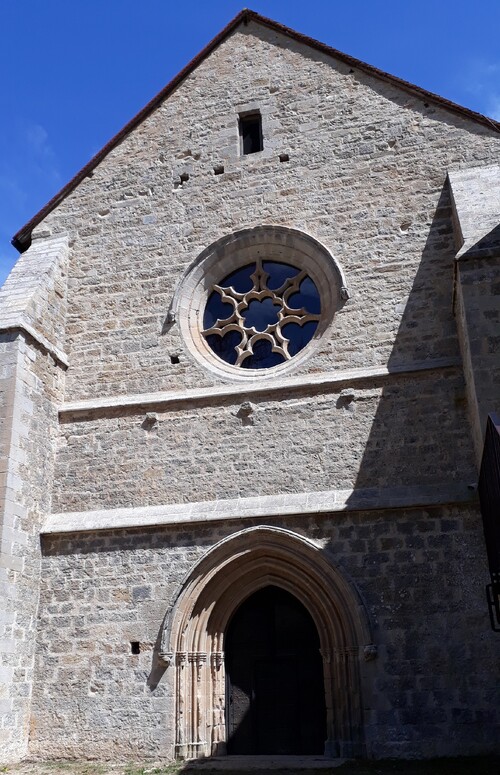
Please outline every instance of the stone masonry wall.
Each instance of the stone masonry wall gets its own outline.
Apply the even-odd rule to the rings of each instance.
[[[0,599],[3,603],[0,607],[0,749],[4,746],[10,756],[25,752],[25,741],[16,743],[16,714],[19,710],[20,701],[14,694],[13,685],[16,671],[19,667],[15,656],[16,642],[14,636],[16,614],[13,602],[13,581],[20,560],[13,557],[14,544],[25,539],[22,535],[14,531],[14,519],[5,509],[7,496],[11,499],[11,483],[9,473],[9,457],[11,449],[14,392],[18,357],[18,345],[17,336],[13,333],[1,335],[0,344],[0,473],[1,481],[0,496],[3,506],[0,517]]]
[[[40,572],[40,525],[50,509],[58,418],[56,406],[62,399],[64,378],[63,365],[65,356],[61,349],[64,337],[65,313],[64,303],[67,249],[66,238],[38,242],[22,255],[0,292],[0,485],[0,763],[21,759],[27,753]]]
[[[240,28],[200,65],[155,113],[117,146],[95,170],[35,231],[35,237],[68,232],[71,239],[67,348],[70,358],[66,400],[110,394],[122,394],[214,384],[216,378],[196,365],[184,348],[177,325],[161,334],[170,300],[184,270],[208,244],[235,230],[263,223],[277,223],[307,231],[329,248],[344,268],[351,296],[313,357],[301,369],[306,372],[424,359],[459,353],[451,306],[453,245],[447,195],[443,189],[448,167],[485,164],[498,157],[499,133],[436,107],[266,29],[252,24]],[[237,114],[251,107],[262,110],[265,151],[241,158],[238,149]],[[215,164],[224,163],[225,174],[214,175]],[[290,162],[279,163],[280,152],[289,153]],[[171,364],[171,354],[180,354],[179,364]],[[180,173],[188,172],[189,180],[181,184]]]
[[[384,384],[361,385],[353,390],[354,400],[346,402],[340,389],[328,392],[306,387],[297,393],[281,392],[253,399],[250,424],[241,413],[241,398],[180,403],[166,411],[157,410],[158,423],[153,426],[146,423],[144,410],[62,420],[53,507],[57,512],[150,505],[335,489],[412,486],[474,482],[476,477],[472,447],[468,436],[463,377],[457,368],[393,377]]]
[[[459,262],[457,282],[457,307],[458,323],[466,373],[477,460],[479,464],[482,455],[487,416],[492,412],[500,413],[500,258],[489,257],[481,259],[475,258],[465,258]]]
[[[0,749],[2,762],[16,761],[27,753],[40,574],[40,526],[43,516],[50,511],[50,503],[57,428],[56,402],[61,401],[63,375],[58,364],[20,332],[2,335],[0,368],[6,388],[1,405],[2,409],[1,438],[2,454],[0,532],[1,543],[0,566]]]
[[[370,682],[362,696],[369,756],[429,756],[494,751],[498,745],[500,695],[496,674],[497,640],[484,614],[484,551],[477,509],[451,507],[438,509],[335,514],[330,518],[292,518],[274,523],[311,538],[326,551],[334,565],[355,582],[372,618],[378,658],[370,664]],[[31,745],[31,755],[76,757],[91,753],[96,757],[172,756],[173,736],[172,673],[158,666],[154,653],[163,618],[188,571],[214,543],[240,529],[236,523],[221,523],[211,527],[181,525],[167,528],[47,537],[44,541],[44,554]],[[140,655],[131,654],[131,640],[140,642]]]

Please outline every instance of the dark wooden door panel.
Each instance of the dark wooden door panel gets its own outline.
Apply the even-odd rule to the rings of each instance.
[[[293,659],[287,658],[275,658],[256,662],[256,685],[257,753],[282,754],[292,754],[299,753],[300,717],[297,706],[297,675],[294,671]]]
[[[295,597],[280,588],[269,586],[251,596],[238,610],[231,621],[226,638],[227,709],[228,721],[228,752],[234,754],[322,754],[325,736],[325,710],[322,663],[319,651],[319,638],[313,621],[306,609]]]

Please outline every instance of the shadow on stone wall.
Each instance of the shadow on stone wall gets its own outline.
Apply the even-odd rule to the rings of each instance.
[[[381,488],[416,487],[475,481],[474,461],[468,428],[463,380],[459,360],[460,356],[452,305],[454,258],[454,249],[449,191],[447,185],[441,191],[415,278],[407,300],[395,304],[394,314],[399,313],[399,307],[405,304],[400,324],[387,365],[389,370],[395,372],[415,364],[430,364],[437,359],[436,370],[427,369],[406,375],[385,377],[376,386],[381,392],[378,407],[360,463],[352,497],[347,504],[352,507],[360,505],[356,491]],[[400,264],[388,269],[382,265],[379,269],[386,280],[389,293],[394,295],[393,274],[401,271]],[[354,389],[349,399],[340,409],[346,412],[356,412],[363,396]],[[454,359],[459,367],[438,368],[441,359],[445,362]]]
[[[375,698],[370,748],[373,757],[390,756],[400,749],[407,756],[421,756],[424,748],[432,755],[465,755],[488,750],[487,733],[478,720],[489,706],[488,693],[494,685],[487,677],[489,666],[480,678],[472,642],[480,631],[487,640],[487,610],[481,619],[481,568],[482,536],[466,499],[476,502],[473,487],[477,477],[453,307],[454,257],[455,252],[449,190],[446,183],[441,192],[388,363],[389,370],[398,371],[402,365],[437,360],[436,367],[405,376],[391,375],[380,383],[381,394],[348,508],[357,510],[365,497],[380,498],[383,509],[346,513],[346,519],[335,522],[327,549],[336,563],[354,580],[371,613],[378,652],[375,677],[367,692]],[[408,507],[390,511],[390,505],[397,506],[405,487]],[[344,411],[358,411],[356,391]],[[485,644],[483,656],[486,665],[492,664],[492,652]],[[467,741],[459,733],[466,721]],[[434,499],[434,508],[425,507]]]

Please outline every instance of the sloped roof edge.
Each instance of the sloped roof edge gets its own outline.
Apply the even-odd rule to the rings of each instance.
[[[248,9],[243,9],[140,111],[113,137],[107,143],[57,194],[14,235],[12,243],[21,253],[30,246],[32,230],[70,193],[76,188],[79,184],[127,135],[156,109],[193,70],[219,45],[230,35],[239,24],[253,21],[285,35],[299,42],[333,57],[368,74],[390,83],[406,91],[433,102],[446,109],[500,132],[500,122],[496,121],[379,69],[279,23]]]

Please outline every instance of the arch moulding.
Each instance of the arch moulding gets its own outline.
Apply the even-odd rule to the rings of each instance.
[[[244,530],[220,542],[199,561],[186,578],[174,603],[165,618],[161,634],[160,659],[175,670],[175,755],[181,759],[224,754],[226,749],[225,682],[224,655],[225,635],[230,618],[243,601],[256,591],[268,585],[279,586],[297,597],[311,614],[318,630],[323,666],[327,726],[326,755],[347,757],[364,755],[361,691],[361,674],[365,660],[372,658],[377,650],[373,645],[367,613],[356,589],[330,562],[325,552],[307,539],[285,529],[270,527],[257,527]]]

